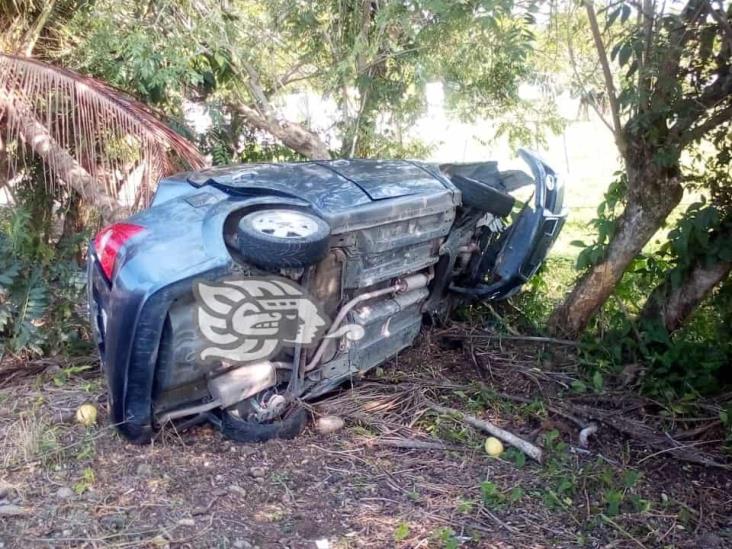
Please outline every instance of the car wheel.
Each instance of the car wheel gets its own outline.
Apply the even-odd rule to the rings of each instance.
[[[312,265],[319,262],[327,255],[329,243],[330,227],[324,220],[309,213],[291,209],[263,209],[245,215],[239,222],[237,231],[239,251],[245,260],[261,268],[297,268]]]
[[[461,191],[463,204],[464,206],[474,208],[482,211],[489,212],[499,217],[506,217],[511,213],[515,200],[513,197],[484,183],[455,173],[451,178],[454,185]]]
[[[221,431],[226,438],[240,442],[263,442],[273,439],[292,439],[299,435],[305,428],[308,417],[307,411],[303,407],[298,407],[282,419],[273,421],[269,423],[260,423],[247,421],[226,410],[222,412]]]

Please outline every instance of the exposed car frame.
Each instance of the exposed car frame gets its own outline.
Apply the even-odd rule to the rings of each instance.
[[[533,174],[499,171],[495,162],[434,165],[408,161],[337,160],[333,161],[232,166],[181,174],[161,180],[151,207],[103,230],[90,244],[88,268],[91,321],[108,384],[111,418],[125,436],[136,442],[147,442],[162,424],[173,421],[182,427],[205,420],[214,423],[228,436],[242,441],[294,436],[303,426],[306,416],[296,402],[315,398],[335,389],[347,379],[377,365],[411,344],[421,328],[423,316],[444,317],[457,303],[477,299],[499,300],[513,295],[537,271],[564,223],[563,186],[556,173],[534,153],[519,151]],[[332,336],[309,346],[296,344],[257,364],[240,364],[227,360],[201,362],[201,329],[196,324],[196,285],[261,277],[293,283],[334,321],[330,328],[348,322],[364,332],[358,342]],[[534,185],[533,197],[518,209],[510,192],[527,185]]]

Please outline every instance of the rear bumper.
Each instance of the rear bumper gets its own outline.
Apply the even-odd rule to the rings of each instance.
[[[227,276],[232,272],[228,264],[180,279],[151,292],[129,288],[116,284],[110,285],[104,277],[92,248],[90,248],[88,267],[90,319],[102,366],[107,382],[111,421],[126,438],[136,443],[144,443],[150,440],[154,432],[153,415],[154,384],[162,335],[167,314],[172,304],[178,297],[190,295],[194,280],[212,280]]]
[[[149,393],[141,389],[145,382],[138,376],[129,376],[133,351],[140,347],[137,335],[137,322],[146,300],[144,295],[131,291],[126,292],[121,296],[119,290],[108,283],[102,272],[92,246],[90,246],[87,264],[90,319],[103,371],[106,378],[111,421],[126,437],[135,442],[148,441],[152,433],[149,400]],[[139,366],[133,368],[139,370]]]

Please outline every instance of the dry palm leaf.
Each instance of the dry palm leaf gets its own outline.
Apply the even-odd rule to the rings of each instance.
[[[34,153],[42,159],[49,175],[46,179],[48,185],[65,184],[76,190],[91,204],[100,208],[107,217],[120,206],[136,208],[146,205],[150,198],[155,184],[160,177],[177,171],[202,168],[206,162],[194,145],[169,128],[146,106],[127,97],[119,91],[95,79],[32,59],[0,54],[0,118],[6,117],[7,141],[20,140],[26,143]]]

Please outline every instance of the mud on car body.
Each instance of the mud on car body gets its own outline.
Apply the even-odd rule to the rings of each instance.
[[[227,437],[249,442],[297,435],[307,417],[299,402],[319,397],[408,347],[419,333],[424,316],[444,317],[458,303],[473,299],[499,300],[511,296],[535,273],[561,229],[564,220],[563,187],[555,172],[535,154],[519,151],[532,173],[499,171],[496,162],[432,165],[409,161],[348,160],[231,166],[181,174],[161,180],[151,207],[101,231],[90,245],[88,268],[91,321],[108,385],[112,421],[133,442],[147,442],[161,425],[172,421],[180,428],[206,421],[218,426]],[[534,186],[532,197],[521,206],[510,193],[529,184]]]

